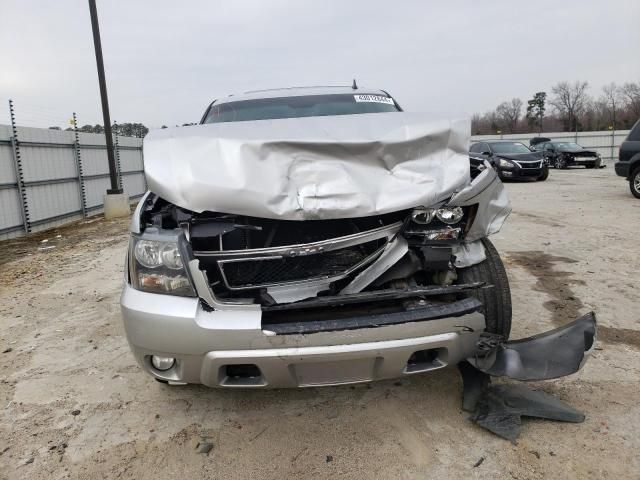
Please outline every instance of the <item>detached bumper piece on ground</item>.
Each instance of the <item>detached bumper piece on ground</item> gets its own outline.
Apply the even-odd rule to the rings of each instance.
[[[478,345],[479,355],[458,364],[463,380],[463,409],[472,413],[470,419],[482,427],[513,442],[519,437],[522,416],[577,423],[585,419],[584,414],[546,393],[529,389],[523,385],[513,385],[509,384],[491,385],[491,376],[504,376],[518,380],[543,380],[557,378],[575,373],[583,366],[595,343],[597,326],[595,314],[591,312],[562,327],[524,339],[506,342],[494,339],[481,338]]]

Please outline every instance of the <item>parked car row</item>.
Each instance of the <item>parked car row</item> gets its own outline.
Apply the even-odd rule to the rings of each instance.
[[[538,137],[537,141],[531,140],[531,147],[534,151],[541,152],[547,164],[551,167],[561,169],[565,169],[570,166],[584,166],[588,168],[604,167],[600,154],[595,151],[586,149],[574,142],[563,140],[554,140]]]
[[[489,163],[498,174],[501,180],[510,179],[522,179],[527,178],[542,181],[546,180],[549,174],[548,167],[541,152],[533,151],[521,142],[501,140],[497,141],[483,141],[472,144],[469,153],[472,168],[477,168],[485,162]]]
[[[540,181],[547,180],[549,173],[549,168],[566,169],[572,166],[583,166],[588,169],[601,168],[606,166],[602,158],[598,152],[586,149],[574,142],[563,140],[554,140],[544,137],[535,137],[530,140],[529,147],[518,141],[504,140],[479,141],[472,144],[469,151],[469,155],[472,172],[482,171],[487,162],[497,172],[501,180],[534,179]],[[625,178],[629,183],[631,194],[640,199],[640,120],[638,120],[619,149],[619,160],[615,165],[616,174]]]

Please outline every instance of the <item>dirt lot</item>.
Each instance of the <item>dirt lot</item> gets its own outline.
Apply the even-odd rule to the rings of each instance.
[[[518,445],[510,444],[471,424],[460,408],[461,381],[453,368],[407,379],[336,388],[270,391],[212,390],[198,386],[170,387],[158,384],[136,367],[124,338],[118,303],[127,237],[125,221],[106,222],[98,219],[23,240],[0,243],[0,408],[0,479],[116,478],[156,479],[165,478],[404,478],[517,478],[637,478],[640,474],[640,409],[638,398],[640,379],[640,319],[637,305],[640,270],[639,246],[640,206],[611,166],[603,170],[552,171],[548,182],[508,184],[514,211],[503,231],[493,238],[505,259],[512,287],[514,308],[513,338],[529,335],[563,323],[593,308],[601,324],[598,349],[581,372],[571,377],[537,385],[587,413],[587,420],[582,425],[526,420]],[[196,444],[205,437],[214,444],[209,454],[196,453]]]

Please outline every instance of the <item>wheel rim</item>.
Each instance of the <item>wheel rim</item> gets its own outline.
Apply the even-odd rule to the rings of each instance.
[[[633,182],[634,188],[636,192],[640,193],[640,172],[637,172],[635,176]]]

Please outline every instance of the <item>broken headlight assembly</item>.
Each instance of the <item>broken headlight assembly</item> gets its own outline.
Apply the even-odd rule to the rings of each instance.
[[[415,223],[422,225],[427,225],[435,218],[448,225],[452,225],[461,221],[464,215],[464,210],[460,207],[444,207],[436,209],[422,208],[417,208],[412,211],[411,216],[411,220]]]
[[[460,207],[426,208],[420,207],[413,210],[411,214],[411,222],[413,226],[408,226],[405,234],[413,236],[418,236],[428,241],[455,240],[461,238],[463,229],[461,223],[464,218],[465,211]],[[429,224],[429,229],[423,228]]]
[[[464,213],[461,207],[447,207],[436,210],[436,216],[439,220],[448,225],[456,224],[462,220]]]
[[[196,296],[185,269],[181,253],[177,234],[161,234],[157,229],[149,229],[142,235],[131,235],[129,254],[129,276],[131,284],[135,289],[146,292],[182,296]]]

